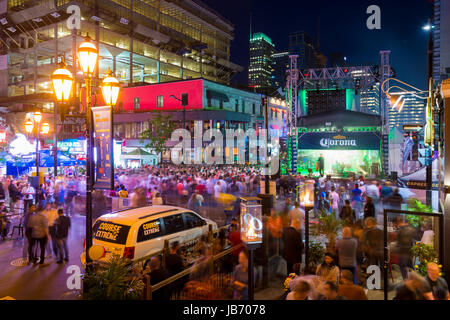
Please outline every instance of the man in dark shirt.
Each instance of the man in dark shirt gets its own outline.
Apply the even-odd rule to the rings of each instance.
[[[403,201],[403,197],[400,195],[399,190],[398,188],[395,188],[393,192],[387,199],[387,203],[391,208],[396,209],[401,209],[401,205]]]
[[[165,270],[161,268],[161,262],[159,257],[156,256],[151,258],[150,263],[150,282],[152,286],[168,278],[169,277],[169,273]],[[169,291],[167,286],[166,286],[156,291],[152,294],[152,300],[169,300]]]
[[[179,273],[184,270],[184,265],[183,260],[179,254],[179,252],[180,246],[178,241],[176,241],[172,243],[172,244],[170,252],[167,256],[166,259],[166,267],[170,275],[171,276],[172,276]]]
[[[375,265],[382,266],[384,261],[384,234],[382,230],[377,227],[377,222],[375,218],[370,217],[365,220],[366,228],[363,235],[362,243],[362,247],[364,254],[367,259],[368,265]]]
[[[407,276],[408,268],[412,268],[412,261],[410,253],[410,250],[413,245],[415,234],[416,236],[416,230],[406,222],[400,217],[397,217],[396,221],[397,229],[397,244],[398,248],[399,266],[404,280]]]
[[[58,215],[59,217],[55,220],[55,224],[56,228],[55,234],[58,246],[58,258],[57,263],[59,264],[63,263],[63,259],[67,263],[69,259],[68,245],[67,247],[67,240],[69,229],[71,225],[71,221],[69,217],[65,216],[63,209],[58,209]]]
[[[294,264],[302,262],[302,248],[303,250],[302,236],[298,229],[300,229],[300,221],[296,219],[293,219],[290,227],[285,228],[283,234],[283,242],[284,246],[283,257],[287,263],[287,271],[288,275],[293,272],[294,272],[293,268]]]
[[[435,262],[431,262],[427,264],[427,275],[425,278],[429,286],[425,292],[431,292],[435,300],[450,300],[450,296],[447,283],[445,279],[439,276],[440,270],[439,266]]]

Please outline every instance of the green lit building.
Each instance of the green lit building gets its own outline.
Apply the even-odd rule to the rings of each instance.
[[[248,73],[248,77],[249,87],[257,89],[263,89],[271,87],[272,61],[272,56],[275,52],[275,47],[271,40],[268,36],[263,33],[255,33],[251,35],[250,42],[250,61]]]

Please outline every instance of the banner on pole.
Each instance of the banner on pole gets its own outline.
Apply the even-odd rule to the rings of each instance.
[[[112,116],[112,112],[111,108],[106,106],[107,107],[92,107],[93,123],[94,129],[95,171],[94,189],[104,189],[109,190],[113,189],[114,184],[113,161]]]

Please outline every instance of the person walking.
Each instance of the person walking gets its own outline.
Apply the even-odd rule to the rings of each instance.
[[[28,183],[27,182],[25,186],[22,191],[22,192],[24,196],[24,211],[25,213],[32,204],[33,204],[35,193],[35,189]]]
[[[287,275],[294,272],[294,264],[302,262],[302,252],[303,248],[302,235],[298,230],[300,229],[300,221],[296,219],[293,219],[290,226],[284,229],[283,236],[283,242],[284,246],[283,251],[283,257],[287,263]]]
[[[353,237],[351,228],[347,227],[343,227],[343,238],[336,241],[336,247],[338,255],[339,266],[341,270],[348,270],[352,272],[353,276],[353,283],[357,285],[357,262],[356,258],[358,243],[358,241]]]
[[[43,266],[45,259],[45,254],[46,244],[49,238],[48,221],[47,217],[44,214],[42,210],[38,210],[35,214],[31,216],[28,222],[29,226],[31,229],[31,244],[28,249],[29,257],[29,262],[37,263],[37,257],[35,256],[34,249],[35,244],[39,244],[40,248],[40,257],[39,264]]]
[[[52,204],[48,203],[44,212],[47,218],[50,238],[52,248],[54,256],[58,259],[58,247],[56,235],[56,229],[55,222],[58,218],[58,214],[56,208],[52,208]],[[49,253],[51,252],[49,249]]]
[[[295,225],[298,226],[297,232],[298,230],[301,234],[303,239],[303,233],[305,221],[305,214],[304,210],[301,209],[300,206],[299,202],[294,202],[295,208],[290,210],[288,213],[289,223],[292,227],[292,222],[295,220],[299,221],[297,222],[299,223]]]
[[[58,213],[58,217],[54,223],[56,227],[55,235],[58,247],[58,258],[57,263],[59,264],[63,263],[63,259],[66,264],[69,260],[69,253],[67,243],[67,239],[70,227],[71,227],[71,219],[67,216],[64,215],[64,209],[60,208],[57,213]]]
[[[377,223],[376,218],[370,217],[364,220],[366,228],[363,234],[361,246],[363,252],[366,259],[367,265],[373,265],[382,266],[384,262],[384,239],[383,230],[377,228]]]
[[[355,209],[354,211],[352,207],[351,208],[350,200],[346,199],[348,200],[345,200],[345,204],[340,213],[339,218],[344,221],[345,224],[349,225],[353,225],[356,219]]]
[[[372,217],[375,218],[375,206],[373,202],[372,197],[369,197],[368,195],[365,206],[364,207],[364,220],[368,218],[368,217]]]
[[[331,191],[329,195],[329,197],[331,204],[331,211],[336,215],[339,211],[339,207],[340,199],[339,195],[336,191],[335,186],[331,186]]]
[[[358,218],[360,218],[362,212],[363,206],[363,196],[362,198],[363,191],[360,189],[358,184],[354,184],[355,188],[352,191],[352,205],[355,211],[357,219]]]
[[[38,189],[37,191],[36,198],[37,207],[41,209],[44,209],[46,206],[46,202],[47,196],[45,186],[44,184],[41,184]]]

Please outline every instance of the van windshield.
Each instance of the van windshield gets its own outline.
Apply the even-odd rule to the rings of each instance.
[[[116,244],[125,245],[128,235],[130,228],[130,226],[123,225],[114,223],[107,221],[97,220],[93,227],[93,238],[97,240],[108,242]]]

